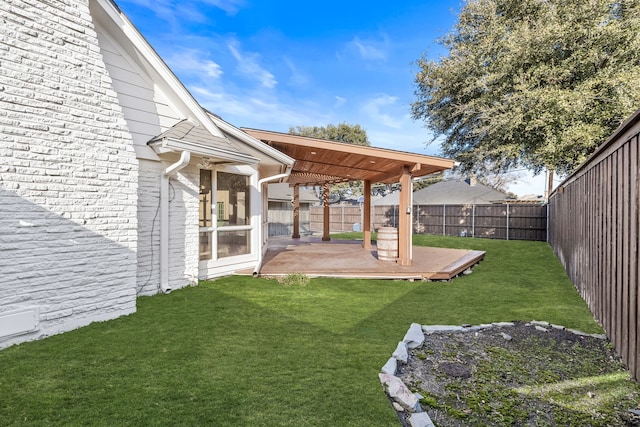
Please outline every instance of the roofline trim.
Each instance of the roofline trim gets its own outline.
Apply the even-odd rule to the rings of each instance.
[[[161,138],[147,143],[159,154],[168,151],[186,151],[204,157],[210,157],[227,161],[239,162],[245,164],[259,164],[259,159],[243,153],[229,151],[207,146],[197,143],[184,140],[179,140],[172,138]]]
[[[418,158],[429,161],[429,165],[451,169],[456,161],[440,157],[426,155],[370,146],[363,146],[341,142],[283,133],[249,128],[242,128],[240,129],[257,139],[286,144],[294,144],[300,146],[312,148],[319,148],[334,151],[343,152],[346,144],[354,154],[367,155],[376,155],[379,157],[389,158],[389,154],[396,160],[405,161],[409,164],[424,164]]]
[[[262,152],[277,161],[287,166],[293,166],[295,160],[287,155],[243,131],[242,129],[236,127],[216,116],[209,113],[211,119],[219,128],[244,142],[257,150]]]

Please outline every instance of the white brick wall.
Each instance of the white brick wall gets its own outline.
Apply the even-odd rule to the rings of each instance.
[[[193,162],[189,166],[181,170],[175,178],[170,181],[178,196],[170,202],[170,228],[171,232],[179,230],[180,233],[170,234],[170,284],[174,289],[190,284],[197,284],[199,264],[199,183],[200,171]],[[183,261],[178,261],[181,256]]]
[[[0,336],[0,347],[71,329],[98,320],[110,319],[135,311],[137,230],[137,163],[123,117],[101,56],[86,0],[58,0],[51,2],[28,0],[0,0],[0,334],[2,330],[2,314],[26,307],[39,309],[39,325],[37,331],[10,337]]]
[[[198,228],[199,212],[199,169],[192,163],[170,179],[169,201],[169,285],[171,289],[177,289],[191,284],[195,284],[198,276],[199,254]],[[139,294],[149,295],[159,293],[160,221],[159,213],[160,193],[160,175],[171,163],[140,160],[138,212],[138,284]]]

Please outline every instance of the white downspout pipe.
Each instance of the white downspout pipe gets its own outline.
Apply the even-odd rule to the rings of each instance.
[[[261,220],[258,229],[258,240],[260,243],[260,249],[258,252],[258,261],[254,269],[253,274],[254,277],[258,275],[262,265],[264,252],[262,247],[263,243],[262,229],[263,227],[263,220]],[[264,183],[288,177],[291,171],[291,167],[289,165],[284,173],[283,173],[263,178],[258,181],[258,187],[262,193],[262,186]],[[263,214],[264,216],[265,209],[263,209]],[[268,208],[266,211],[268,212]]]
[[[169,183],[170,177],[188,165],[190,161],[191,153],[187,151],[182,151],[179,161],[166,168],[161,175],[160,190],[160,288],[163,293],[168,293],[172,290],[169,286],[169,230],[170,226],[169,221]]]

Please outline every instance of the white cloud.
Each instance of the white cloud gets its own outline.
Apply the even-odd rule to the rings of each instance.
[[[290,126],[303,125],[310,123],[327,123],[330,119],[320,112],[322,110],[315,105],[310,105],[303,109],[300,105],[293,106],[272,99],[266,100],[243,93],[226,93],[222,91],[218,92],[199,86],[190,86],[190,90],[196,97],[202,106],[219,115],[225,120],[236,126],[263,128],[276,131],[286,132]]]
[[[283,57],[283,61],[289,70],[291,74],[290,81],[293,85],[298,86],[303,86],[308,84],[310,79],[307,75],[300,71],[292,60],[287,57]]]
[[[351,49],[355,49],[364,60],[386,60],[388,55],[387,48],[387,40],[384,36],[382,41],[370,41],[372,40],[364,41],[357,36],[353,37],[355,38],[346,45]]]
[[[399,117],[395,117],[388,113],[382,111],[384,108],[393,107],[396,103],[399,97],[387,95],[380,95],[365,102],[362,107],[363,112],[377,122],[385,126],[398,129],[401,128],[407,119],[406,113]]]
[[[335,96],[335,99],[336,101],[334,105],[334,108],[338,108],[345,104],[347,100],[346,98],[339,96]]]
[[[181,18],[192,18],[199,22],[204,15],[195,13],[204,3],[215,7],[225,12],[229,15],[235,15],[245,4],[245,0],[194,0],[187,2],[176,0],[121,0],[124,2],[135,4],[149,9],[155,12],[158,17],[166,20],[172,22],[176,19],[176,12],[189,12],[182,15]]]
[[[202,0],[202,3],[210,4],[224,11],[229,15],[233,15],[237,13],[241,7],[245,5],[245,0]]]
[[[369,138],[373,146],[387,148],[395,150],[415,153],[429,155],[438,155],[440,146],[435,143],[427,145],[430,140],[430,135],[428,131],[416,123],[410,124],[409,123],[401,129],[393,130],[386,128],[379,128],[374,125],[366,127]]]
[[[202,59],[207,55],[202,52],[193,49],[191,50],[184,50],[177,53],[166,59],[172,70],[179,71],[183,74],[193,75],[201,77],[205,75],[215,79],[219,79],[223,73],[221,66],[212,60]]]
[[[234,40],[228,44],[228,48],[238,63],[238,71],[242,74],[252,79],[258,80],[263,87],[269,88],[273,88],[278,84],[275,76],[265,69],[259,64],[260,56],[259,54],[248,52],[241,52],[239,48],[239,43]]]
[[[158,18],[168,22],[172,28],[177,28],[179,20],[176,16],[175,0],[125,0],[122,2],[132,3],[151,10]]]

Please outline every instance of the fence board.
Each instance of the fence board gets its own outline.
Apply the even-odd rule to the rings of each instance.
[[[615,291],[615,297],[611,308],[611,323],[613,327],[611,340],[615,343],[615,347],[622,349],[624,345],[622,337],[622,315],[624,308],[622,305],[622,294],[626,287],[629,269],[622,267],[629,263],[629,257],[628,244],[624,241],[629,237],[625,235],[624,230],[629,230],[629,221],[628,210],[629,204],[623,205],[626,197],[628,200],[629,178],[629,155],[628,146],[625,149],[627,153],[618,152],[616,156],[615,199],[613,206],[615,207],[616,227],[616,254],[615,258],[621,265],[615,265],[615,279],[612,283]]]
[[[628,121],[583,165],[573,174],[551,195],[549,203],[549,241],[577,289],[588,305],[595,317],[601,324],[616,349],[636,379],[640,381],[640,337],[638,280],[640,276],[640,265],[638,261],[640,221],[639,192],[639,156],[640,110]]]
[[[640,347],[638,330],[639,326],[638,312],[638,282],[640,279],[640,273],[638,270],[640,263],[638,263],[639,249],[638,241],[640,228],[639,220],[640,222],[639,196],[640,188],[638,184],[640,163],[638,149],[638,136],[636,135],[634,139],[629,145],[629,176],[630,186],[629,205],[630,217],[630,251],[627,265],[631,266],[629,273],[629,280],[626,282],[627,288],[623,294],[623,298],[628,298],[627,302],[623,304],[623,309],[627,312],[623,314],[623,329],[626,322],[630,323],[628,339],[622,344],[627,346],[626,351],[628,363],[631,372],[635,372],[636,379],[640,379],[640,372],[639,359]],[[633,324],[635,321],[635,328]]]
[[[293,208],[290,202],[276,202],[270,201],[268,207],[268,237],[291,235],[293,234]],[[310,234],[310,212],[308,204],[301,204],[299,211],[300,219],[300,234]]]
[[[493,204],[491,205],[413,205],[413,231],[417,234],[427,234],[492,238],[497,239],[534,240],[547,241],[547,205],[513,205]],[[331,206],[330,211],[330,232],[352,231],[355,224],[362,224],[362,209],[358,206]],[[374,230],[384,226],[398,227],[398,206],[374,206],[371,210],[371,223]],[[323,225],[323,207],[315,206],[310,208],[310,228],[317,233],[321,233]]]

